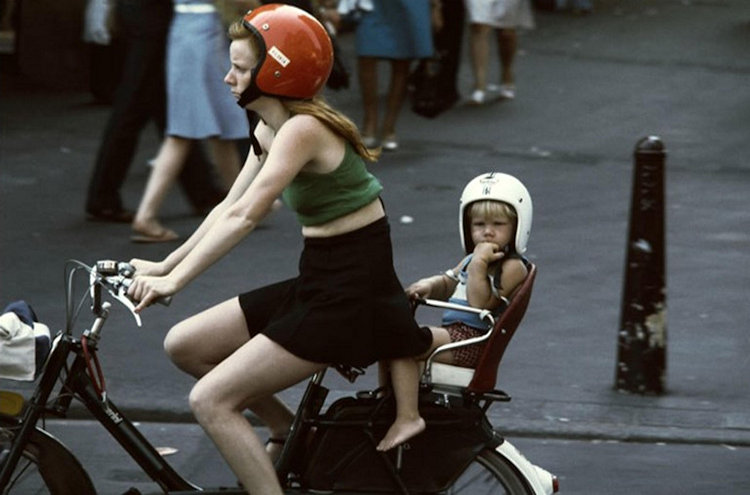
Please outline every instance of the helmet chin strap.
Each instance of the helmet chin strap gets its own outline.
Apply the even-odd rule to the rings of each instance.
[[[258,122],[258,117],[256,113],[245,108],[250,103],[259,98],[262,94],[255,83],[255,78],[253,77],[250,85],[241,93],[237,102],[239,106],[245,110],[249,126],[249,136],[251,140],[251,147],[256,157],[260,157],[262,154],[262,150],[259,142],[254,133],[254,129]]]
[[[258,114],[250,110],[245,110],[249,126],[249,137],[251,141],[251,147],[255,156],[259,158],[262,154],[262,150],[259,142],[253,131],[259,120]]]
[[[259,98],[262,94],[255,83],[254,77],[251,83],[241,94],[237,102],[240,107],[244,109],[248,104],[254,101]]]

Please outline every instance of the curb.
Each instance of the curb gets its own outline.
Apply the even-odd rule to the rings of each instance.
[[[742,447],[750,447],[750,430],[743,428],[724,428],[629,424],[623,423],[607,423],[596,421],[571,421],[560,419],[533,420],[503,417],[499,414],[490,412],[487,416],[497,431],[508,437],[517,437],[582,441],[689,444],[718,445]],[[118,410],[132,422],[173,423],[196,423],[191,412],[159,409],[124,408]],[[89,412],[80,404],[72,404],[67,417],[58,419],[81,420],[94,420]],[[264,426],[262,422],[251,412],[245,415],[253,426]]]

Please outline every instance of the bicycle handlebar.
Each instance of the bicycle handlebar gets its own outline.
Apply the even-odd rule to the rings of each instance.
[[[96,272],[103,276],[103,281],[105,285],[111,285],[114,289],[119,290],[119,286],[125,287],[125,293],[132,283],[136,270],[134,266],[127,262],[120,262],[109,260],[101,260],[96,262]],[[172,296],[162,296],[155,300],[156,303],[166,306],[170,305],[172,300]]]
[[[136,270],[134,266],[126,262],[120,262],[112,260],[100,260],[95,263],[93,267],[89,267],[90,287],[95,313],[101,303],[97,287],[104,287],[110,294],[114,298],[130,310],[135,319],[138,326],[142,326],[140,315],[135,312],[135,305],[133,300],[128,297],[127,293],[128,289],[132,283]],[[172,296],[159,297],[155,302],[167,306],[171,303]]]

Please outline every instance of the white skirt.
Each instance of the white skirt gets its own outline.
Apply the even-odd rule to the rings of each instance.
[[[492,26],[496,28],[518,28],[533,29],[535,26],[530,0],[465,0],[465,4],[468,14],[469,22],[475,24],[483,24]]]

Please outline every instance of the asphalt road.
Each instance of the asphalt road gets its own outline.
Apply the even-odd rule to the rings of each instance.
[[[598,440],[542,439],[507,437],[529,459],[556,474],[560,481],[561,493],[567,495],[680,495],[687,493],[694,495],[741,494],[750,493],[750,480],[747,475],[747,467],[750,463],[750,448],[719,445],[625,442]],[[48,428],[74,451],[87,469],[100,495],[120,495],[132,487],[149,494],[158,494],[158,489],[104,432],[98,424],[87,421],[51,422]],[[183,476],[201,487],[233,486],[235,478],[223,463],[217,451],[198,426],[186,424],[142,423],[139,428],[155,446],[177,449],[165,458]]]

